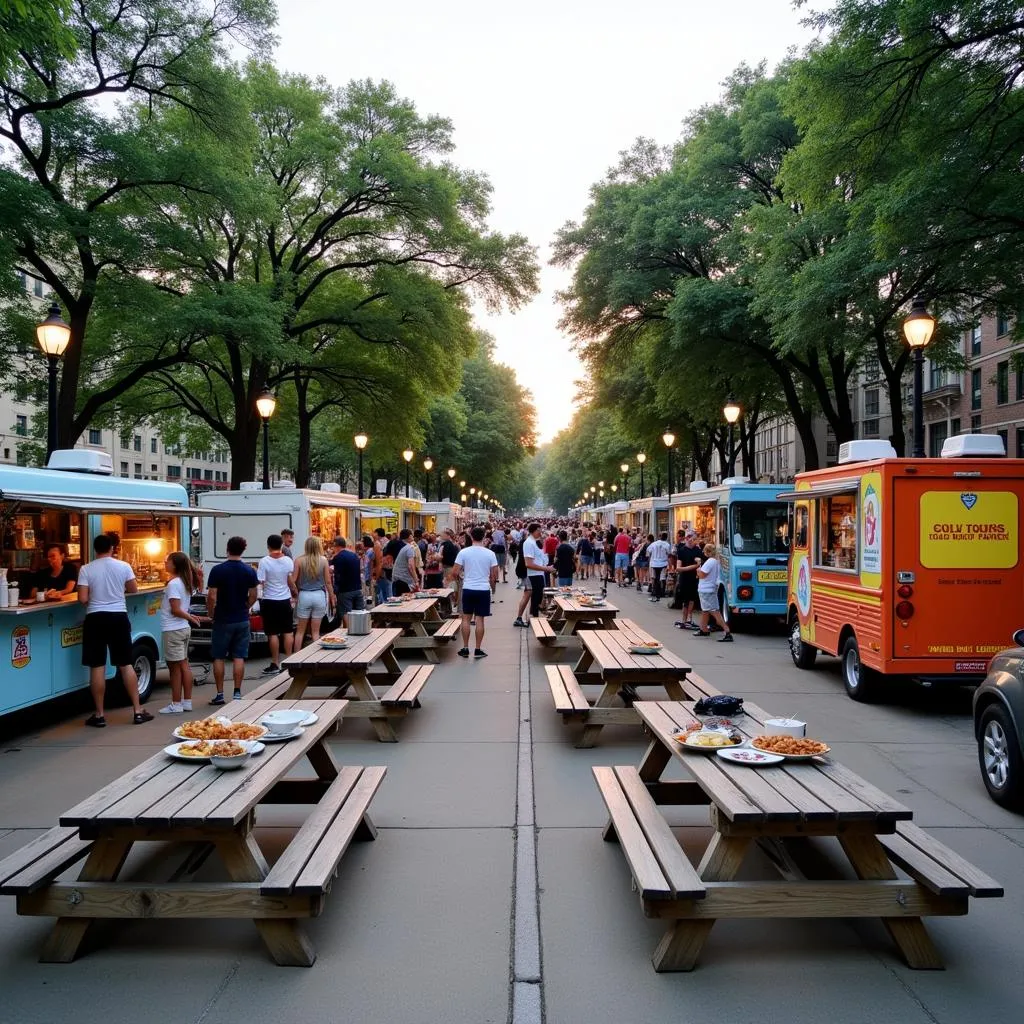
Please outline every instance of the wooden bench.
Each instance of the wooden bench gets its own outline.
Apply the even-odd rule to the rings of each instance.
[[[253,690],[244,694],[245,700],[278,699],[284,695],[291,683],[291,675],[286,671],[282,671],[263,682]]]
[[[634,767],[630,766],[592,767],[599,790],[610,815],[610,822],[604,836],[607,842],[618,840],[626,857],[634,882],[642,900],[698,900],[706,898],[707,890],[698,873],[689,861]]]
[[[460,617],[447,619],[441,624],[439,628],[430,633],[433,639],[439,642],[449,642],[454,640],[460,635],[461,623],[461,615]],[[428,632],[431,632],[428,625]]]
[[[542,645],[549,646],[555,643],[557,636],[549,621],[544,616],[535,616],[530,619],[530,626],[535,636]]]
[[[586,720],[590,713],[591,705],[581,689],[571,667],[566,665],[549,665],[545,668],[556,711],[563,716],[563,722]]]
[[[11,895],[18,896],[34,892],[49,884],[66,869],[89,854],[94,844],[93,840],[79,839],[78,828],[57,826],[52,828],[0,862],[0,895]]]
[[[376,830],[369,818],[367,810],[387,771],[384,766],[364,767],[342,767],[342,769],[260,885],[260,893],[265,896],[313,895],[326,893],[329,889],[341,859],[353,839],[371,840],[376,838]]]
[[[899,866],[912,878],[939,896],[990,898],[1004,896],[1004,889],[1000,884],[971,864],[950,848],[910,822],[899,822],[893,835],[881,835],[877,837],[892,862]]]
[[[418,665],[406,669],[389,689],[380,698],[381,704],[388,708],[401,708],[405,709],[420,708],[419,695],[433,670],[433,665]]]

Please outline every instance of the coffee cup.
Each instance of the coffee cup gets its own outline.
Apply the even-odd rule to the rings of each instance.
[[[764,732],[768,735],[784,735],[796,738],[804,738],[806,734],[806,723],[792,718],[767,719],[764,723]]]
[[[37,592],[35,599],[37,603],[44,603],[46,599],[45,592],[41,590]]]
[[[292,732],[308,718],[308,713],[286,709],[269,712],[260,721],[273,735],[284,735]]]

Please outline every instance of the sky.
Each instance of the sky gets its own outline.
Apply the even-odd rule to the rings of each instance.
[[[520,383],[530,391],[537,407],[538,439],[545,443],[570,422],[582,367],[557,323],[561,313],[554,294],[569,284],[570,272],[548,266],[551,242],[561,225],[584,216],[590,189],[639,135],[669,145],[677,139],[687,113],[719,98],[721,83],[740,62],[778,64],[790,46],[802,46],[812,38],[790,0],[537,0],[497,3],[492,0],[387,0],[386,4],[331,0],[279,0],[277,64],[285,70],[323,77],[338,87],[353,79],[387,79],[424,114],[440,114],[454,122],[455,163],[486,173],[494,186],[491,228],[504,233],[521,232],[539,249],[540,293],[518,312],[491,313],[477,306],[476,322],[496,337],[498,360],[512,367]]]

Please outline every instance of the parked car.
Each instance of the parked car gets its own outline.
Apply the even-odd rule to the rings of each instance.
[[[980,767],[984,783],[993,800],[1005,807],[1018,810],[1024,809],[1024,628],[1012,635],[1017,647],[1002,651],[991,660],[987,676],[975,693],[973,701],[974,721]]]

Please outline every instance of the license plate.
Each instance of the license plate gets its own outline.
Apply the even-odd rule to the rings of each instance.
[[[982,672],[987,672],[989,664],[985,661],[961,661],[954,664],[954,670],[957,672],[969,672],[973,673]]]
[[[784,569],[780,570],[758,570],[757,579],[758,583],[782,583],[788,581],[788,571]]]

